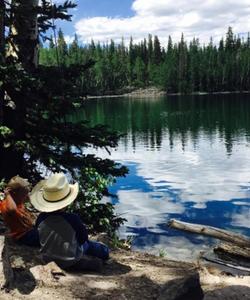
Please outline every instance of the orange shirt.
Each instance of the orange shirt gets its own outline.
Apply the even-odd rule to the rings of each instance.
[[[4,200],[0,202],[0,211],[3,217],[4,222],[9,229],[10,230],[9,234],[12,238],[17,239],[21,238],[25,233],[32,229],[33,224],[32,223],[32,216],[25,208],[24,204],[19,204],[17,205],[17,209],[14,211],[10,211],[7,204],[6,200]]]

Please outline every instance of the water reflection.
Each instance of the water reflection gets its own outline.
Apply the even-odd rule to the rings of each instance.
[[[91,118],[93,124],[101,123],[108,124],[111,128],[125,133],[124,137],[120,142],[117,150],[112,152],[112,158],[128,165],[130,172],[129,176],[118,180],[117,184],[111,188],[111,192],[117,193],[119,197],[116,206],[117,214],[123,214],[128,220],[127,224],[121,230],[121,235],[135,235],[134,247],[138,249],[158,251],[166,247],[169,257],[181,258],[193,257],[198,251],[207,247],[213,241],[206,238],[184,234],[167,228],[166,223],[170,218],[177,218],[185,221],[206,224],[235,230],[250,235],[250,149],[249,145],[250,119],[250,95],[217,96],[179,97],[152,99],[105,99],[87,101],[85,108],[73,117],[84,118]],[[98,155],[107,156],[106,152],[98,151]]]
[[[118,131],[129,134],[124,140],[124,145],[131,137],[135,150],[139,143],[143,143],[147,149],[156,149],[161,147],[167,132],[170,147],[174,148],[176,139],[180,140],[183,150],[185,150],[186,143],[190,138],[194,149],[202,131],[212,143],[219,134],[219,138],[223,140],[227,151],[230,154],[232,150],[233,144],[238,142],[238,137],[244,135],[249,142],[250,133],[250,114],[249,103],[250,95],[240,95],[188,96],[148,99],[130,99],[126,98],[93,100],[86,102],[85,108],[77,112],[79,118],[91,118],[93,124],[106,124]]]

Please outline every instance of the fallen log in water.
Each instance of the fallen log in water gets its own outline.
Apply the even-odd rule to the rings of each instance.
[[[248,266],[250,269],[250,248],[246,248],[240,247],[239,246],[227,243],[220,243],[220,244],[214,247],[214,251],[218,256],[227,258],[228,257],[230,259],[236,259],[240,258],[242,260],[247,260],[249,265]]]
[[[216,238],[239,246],[244,248],[250,248],[250,238],[247,237],[243,235],[214,227],[204,225],[189,223],[184,222],[173,219],[169,221],[168,226],[171,228],[173,228],[189,232],[208,236]]]

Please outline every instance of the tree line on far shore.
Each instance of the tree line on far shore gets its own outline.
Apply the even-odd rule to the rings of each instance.
[[[78,88],[82,90],[83,94],[107,94],[126,90],[126,88],[145,88],[151,86],[156,86],[170,93],[214,92],[233,91],[245,91],[250,89],[250,35],[245,39],[235,35],[231,27],[229,27],[225,37],[220,40],[216,45],[211,38],[210,43],[206,45],[201,45],[198,39],[194,38],[190,43],[186,42],[183,33],[181,39],[178,43],[173,43],[171,36],[169,36],[167,47],[162,47],[159,38],[149,34],[148,39],[145,39],[139,43],[134,43],[132,37],[128,46],[125,46],[123,39],[119,45],[112,40],[107,44],[95,43],[93,40],[89,45],[81,46],[76,35],[71,44],[67,45],[64,38],[63,32],[59,29],[57,44],[51,39],[49,47],[40,47],[40,64],[47,66],[54,66],[58,64],[62,66],[81,65],[90,61],[95,61],[93,67],[88,69],[84,75],[78,76],[77,81]]]

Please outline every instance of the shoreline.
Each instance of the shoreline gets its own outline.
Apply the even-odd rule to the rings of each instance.
[[[171,300],[181,299],[212,300],[230,299],[239,300],[247,300],[250,289],[250,275],[244,276],[230,273],[212,264],[199,260],[195,263],[190,263],[183,261],[176,261],[144,253],[119,249],[113,249],[110,260],[104,265],[102,270],[94,272],[85,271],[81,272],[68,272],[59,268],[54,262],[43,265],[41,261],[38,249],[28,247],[15,244],[1,235],[0,242],[2,258],[0,265],[1,269],[0,276],[4,287],[0,291],[0,299],[43,299],[47,300],[54,299],[68,300],[73,299],[84,299],[89,300],[104,299],[117,300],[115,299],[148,300],[155,299],[162,300],[166,299]]]
[[[139,89],[132,91],[128,93],[115,94],[101,95],[87,95],[86,98],[82,98],[82,100],[89,100],[93,99],[110,98],[145,98],[156,97],[154,98],[169,96],[195,96],[216,95],[220,95],[241,94],[250,94],[250,91],[229,91],[209,92],[196,92],[184,94],[182,93],[168,93],[160,89],[154,88],[146,88],[144,89]]]

